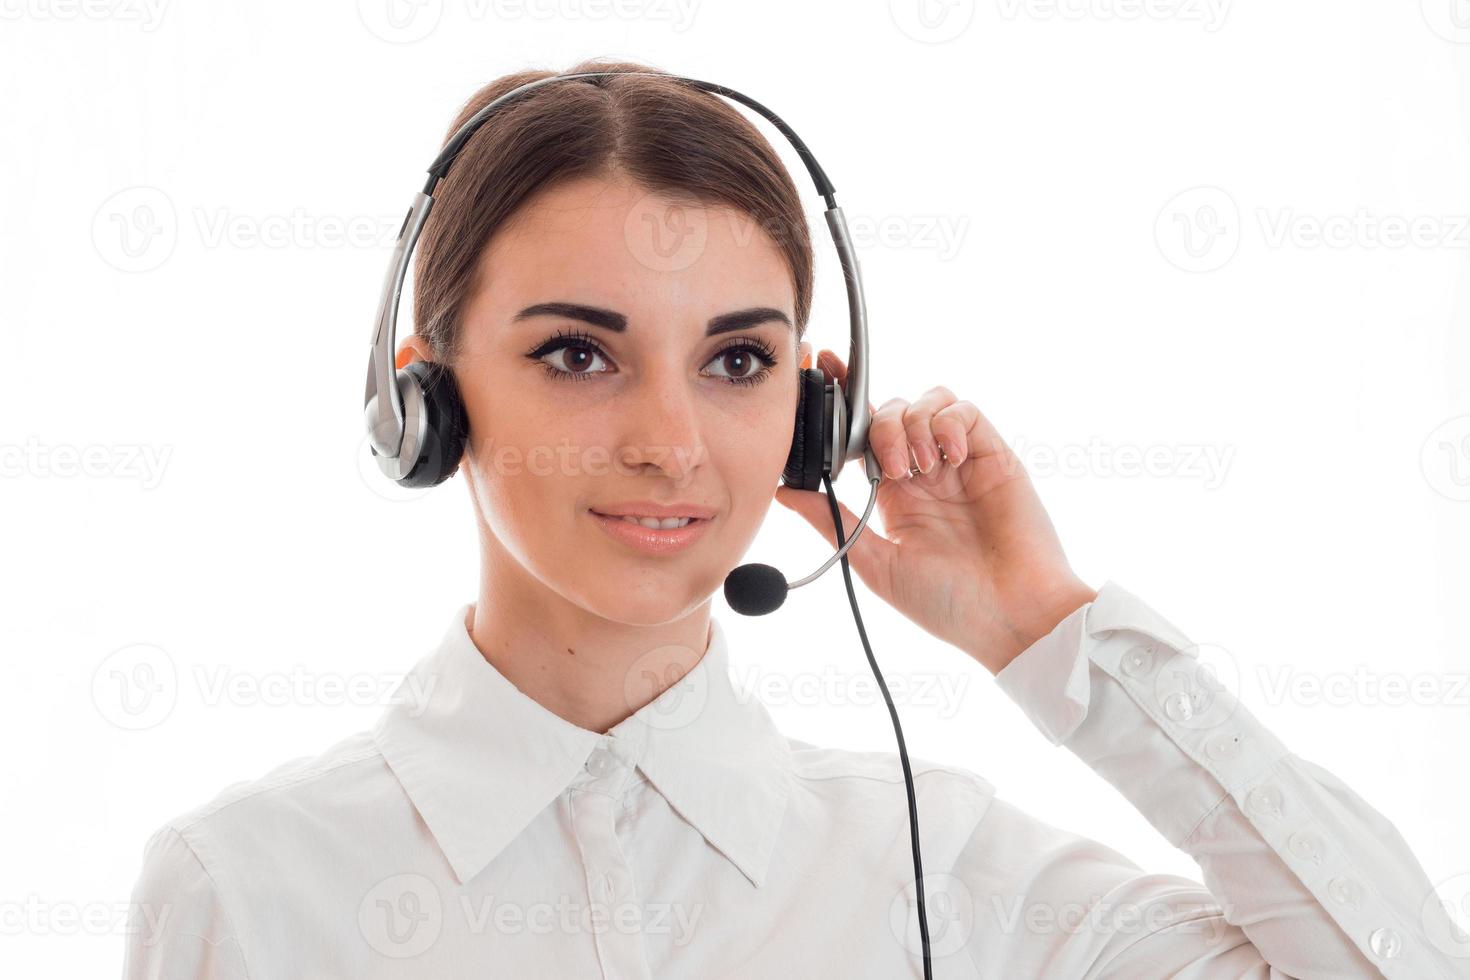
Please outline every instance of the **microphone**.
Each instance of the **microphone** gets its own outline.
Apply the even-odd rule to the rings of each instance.
[[[790,590],[807,584],[819,577],[835,563],[852,547],[868,524],[876,499],[877,488],[882,474],[870,450],[865,449],[864,454],[871,488],[870,497],[861,519],[846,542],[814,572],[789,584],[782,573],[770,564],[752,563],[740,565],[730,572],[724,582],[724,595],[731,608],[738,613],[749,616],[765,615],[783,606]]]

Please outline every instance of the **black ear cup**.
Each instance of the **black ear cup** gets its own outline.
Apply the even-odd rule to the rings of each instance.
[[[399,372],[409,374],[423,393],[427,426],[425,441],[411,470],[397,481],[401,486],[416,488],[433,487],[443,482],[455,473],[461,460],[469,429],[467,416],[459,387],[452,371],[437,362],[415,360]]]
[[[830,423],[826,416],[825,397],[828,384],[820,367],[802,368],[799,373],[799,397],[791,447],[782,477],[783,483],[797,489],[813,491],[822,489],[824,443],[830,436]]]

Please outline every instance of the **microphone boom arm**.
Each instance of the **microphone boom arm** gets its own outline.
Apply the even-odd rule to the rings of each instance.
[[[882,476],[881,469],[877,463],[870,446],[865,446],[863,453],[866,474],[872,488],[867,506],[860,520],[851,534],[841,548],[828,558],[826,562],[815,571],[804,577],[788,584],[788,589],[795,589],[812,581],[819,577],[845,554],[851,548],[867,525],[875,505],[877,488]]]

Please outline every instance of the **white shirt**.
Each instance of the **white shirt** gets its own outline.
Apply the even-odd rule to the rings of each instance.
[[[818,747],[780,735],[761,702],[742,695],[731,677],[723,628],[713,616],[707,653],[685,678],[604,735],[569,724],[521,692],[478,653],[465,628],[466,605],[455,612],[439,646],[420,661],[400,688],[429,694],[388,706],[374,728],[240,784],[160,827],[147,843],[128,934],[126,978],[351,978],[632,978],[783,980],[790,977],[893,978],[922,976],[905,797],[897,755]],[[1226,691],[1190,681],[1190,641],[1143,602],[1111,582],[996,677],[1050,741],[1067,747],[1120,790],[1167,839],[1199,861],[1204,883],[1144,871],[1107,846],[1036,820],[1000,798],[980,775],[912,757],[936,978],[1164,978],[1388,977],[1397,980],[1470,977],[1470,938],[1455,931],[1418,862],[1390,823],[1332,774],[1292,754]]]

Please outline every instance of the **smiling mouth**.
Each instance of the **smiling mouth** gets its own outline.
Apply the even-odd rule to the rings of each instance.
[[[670,518],[640,517],[632,515],[605,515],[595,510],[591,512],[598,516],[614,520],[618,520],[640,526],[650,530],[672,530],[684,527],[701,519],[687,516]]]
[[[635,515],[608,515],[590,508],[587,512],[604,532],[624,546],[647,555],[664,556],[677,554],[692,546],[705,536],[713,522],[713,517],[674,516],[665,518],[642,517]]]

